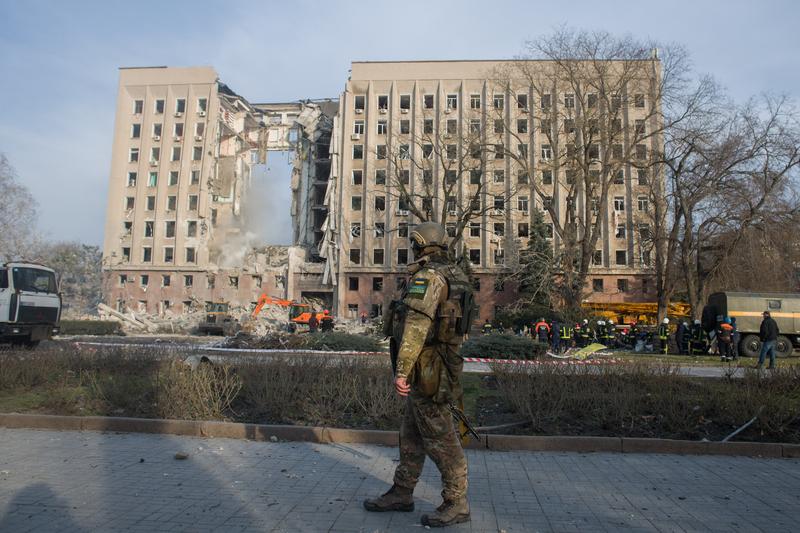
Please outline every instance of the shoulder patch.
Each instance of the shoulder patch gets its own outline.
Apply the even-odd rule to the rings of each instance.
[[[424,278],[415,278],[410,284],[408,288],[408,297],[414,298],[423,299],[427,291],[429,284],[429,280]]]

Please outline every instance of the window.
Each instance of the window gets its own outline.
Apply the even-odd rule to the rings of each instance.
[[[122,261],[126,263],[130,261],[130,247],[123,247],[122,250]]]
[[[423,144],[422,147],[422,154],[423,158],[428,159],[432,159],[433,157],[433,145],[431,144]]]
[[[192,287],[193,285],[193,275],[184,275],[184,287]]]
[[[360,249],[350,249],[349,254],[349,259],[351,264],[356,264],[356,265],[360,264]]]
[[[504,265],[504,251],[501,247],[494,250],[493,256],[494,264],[497,265]],[[504,292],[504,287],[502,281],[496,281],[495,286],[495,292]]]
[[[612,156],[613,159],[620,160],[623,158],[623,148],[622,144],[613,144],[611,148]]]
[[[133,107],[133,114],[142,114],[143,110],[143,100],[134,100]]]
[[[404,248],[399,248],[397,251],[397,264],[400,265],[404,265],[408,263],[408,249]]]
[[[407,283],[406,282],[406,278],[404,277],[396,277],[396,290],[400,291],[405,289]]]
[[[618,292],[619,292],[623,293],[628,292],[628,280],[619,278],[618,280],[617,278],[617,286]]]
[[[475,135],[479,135],[481,131],[481,120],[479,119],[470,119],[469,124],[469,133]]]
[[[156,187],[157,185],[158,177],[158,173],[156,172],[150,172],[148,178],[148,187]]]
[[[149,286],[149,275],[143,273],[140,277],[140,286],[145,287]]]
[[[355,109],[363,112],[365,108],[365,96],[363,95],[356,95],[354,98],[354,107]]]
[[[181,147],[179,146],[176,146],[172,147],[171,157],[171,161],[179,161],[181,157]]]
[[[647,149],[646,145],[642,144],[637,144],[635,147],[635,154],[637,159],[639,160],[643,160],[647,159]]]
[[[408,120],[401,120],[400,123],[400,133],[403,134],[409,134],[410,132],[410,121]]]
[[[174,186],[178,184],[179,178],[179,172],[177,171],[170,171],[169,174],[168,186]]]
[[[528,133],[528,120],[526,119],[518,119],[517,122],[517,133],[524,134]]]
[[[130,187],[134,187],[136,186],[137,178],[137,172],[129,172],[128,175],[127,182],[127,186]]]
[[[616,264],[619,265],[626,265],[627,263],[627,254],[625,250],[617,250],[616,253]]]
[[[356,120],[354,123],[354,128],[353,133],[357,135],[362,135],[364,134],[365,122],[362,120]]]
[[[518,229],[517,233],[518,237],[523,238],[527,238],[529,235],[529,224],[527,223],[518,223]]]
[[[623,169],[619,169],[615,171],[613,180],[613,184],[619,185],[624,184],[625,180],[624,179],[624,171]]]
[[[411,96],[409,95],[400,95],[400,109],[403,110],[409,110],[411,106]]]
[[[768,300],[768,309],[773,310],[780,310],[782,307],[782,301],[780,300]]]
[[[517,106],[519,109],[523,109],[523,110],[528,108],[528,95],[526,94],[518,94],[517,97]]]
[[[164,107],[165,101],[162,99],[156,99],[154,105],[154,112],[157,114],[163,114],[164,112]]]
[[[423,123],[423,133],[426,134],[433,134],[433,123],[434,125],[433,119],[425,119]]]
[[[503,237],[504,235],[504,227],[505,229],[504,223],[494,223],[493,226],[493,233],[498,237]]]
[[[504,123],[502,119],[495,119],[494,122],[494,133],[497,134],[502,134],[505,130]]]
[[[450,135],[454,135],[457,134],[458,128],[458,121],[455,119],[448,119],[446,122],[446,134]]]
[[[474,94],[470,95],[470,105],[471,109],[480,109],[481,107],[481,96],[478,94]]]
[[[504,95],[502,94],[494,94],[493,97],[493,105],[495,109],[503,109],[504,107]]]
[[[201,122],[195,124],[195,136],[201,138],[204,134],[204,128],[205,124]],[[201,139],[197,139],[195,140],[199,140]]]
[[[384,264],[384,249],[380,248],[373,250],[373,264],[376,265],[380,265]]]
[[[153,126],[153,138],[156,140],[160,139],[160,137],[162,133],[162,124],[160,123],[154,123]]]
[[[480,237],[480,223],[476,222],[470,222],[469,227],[469,236],[472,237]]]
[[[188,198],[188,208],[190,211],[194,211],[198,209],[198,195],[189,195]]]
[[[381,222],[376,222],[374,228],[374,236],[377,238],[381,238],[384,236],[385,232],[385,223]]]
[[[588,157],[593,160],[598,160],[600,156],[599,155],[599,145],[597,144],[591,144],[589,147],[588,153]]]
[[[187,221],[187,237],[196,237],[197,235],[197,221]]]
[[[175,123],[174,126],[174,132],[173,134],[178,140],[183,137],[184,129],[184,124],[182,123]]]
[[[447,236],[451,238],[455,238],[456,236],[456,224],[454,223],[446,223],[446,232]]]
[[[494,198],[493,202],[493,206],[495,210],[502,210],[506,207],[505,206],[504,196],[500,195],[495,195]]]
[[[604,280],[601,278],[594,278],[592,281],[592,288],[593,292],[603,292],[604,290]]]
[[[143,247],[142,252],[142,260],[144,263],[148,263],[152,262],[152,248],[150,247]]]
[[[166,221],[165,224],[165,237],[168,238],[174,238],[175,236],[175,221]]]
[[[171,284],[171,279],[170,275],[162,275],[162,287],[169,287]]]
[[[639,234],[640,240],[645,241],[647,241],[651,239],[651,235],[650,228],[649,224],[644,223],[646,224],[640,224],[639,227]]]
[[[144,237],[147,238],[152,238],[154,235],[154,221],[145,221],[144,224]]]
[[[493,182],[498,184],[500,183],[504,183],[505,179],[505,174],[504,170],[494,170],[493,173]]]
[[[398,226],[398,237],[403,238],[408,238],[408,224],[406,223],[400,223]]]
[[[381,110],[387,110],[388,108],[388,96],[386,95],[380,95],[377,97],[377,101],[378,109]]]
[[[458,108],[458,95],[456,94],[448,94],[446,97],[446,103],[447,109],[451,109],[454,110]]]
[[[131,129],[131,138],[135,139],[140,138],[141,134],[141,124],[137,123],[133,123]]]
[[[518,149],[518,153],[519,157],[523,159],[527,159],[528,157],[528,144],[526,143],[519,143],[517,147]]]
[[[614,210],[617,211],[625,211],[625,202],[624,197],[619,196],[615,196],[613,200],[614,204]]]
[[[541,158],[544,160],[551,160],[552,158],[552,149],[550,145],[548,144],[543,144],[541,150]]]
[[[618,112],[621,106],[621,97],[618,95],[611,95],[610,100],[610,108],[612,112]]]
[[[146,209],[147,211],[151,211],[155,210],[155,196],[147,196],[146,199]]]
[[[428,94],[424,95],[423,96],[423,105],[424,109],[433,109],[434,105],[434,95]]]
[[[211,209],[211,225],[212,227],[216,227],[217,221],[217,209],[213,208],[215,209]]]
[[[575,95],[571,93],[566,93],[564,96],[564,107],[570,109],[575,107]]]
[[[593,108],[597,107],[598,98],[596,93],[589,93],[587,96],[587,107],[589,108]]]
[[[375,181],[376,185],[385,185],[386,183],[386,170],[384,169],[376,169],[375,174]]]
[[[598,266],[602,266],[603,259],[602,250],[596,250],[593,252],[592,259],[592,264]]]
[[[503,144],[495,144],[494,147],[494,158],[498,160],[504,159],[504,155],[505,151],[504,146]]]
[[[548,119],[541,119],[540,122],[540,130],[542,134],[548,135],[552,133],[552,121]]]
[[[645,121],[640,119],[636,119],[635,122],[635,133],[638,135],[644,135],[646,134],[646,130]]]
[[[451,184],[455,184],[458,180],[458,171],[456,170],[446,170],[445,173],[445,179],[446,183]]]
[[[383,278],[381,277],[373,277],[372,280],[372,290],[375,291],[382,291],[383,287]]]
[[[542,202],[543,208],[547,209],[553,206],[553,197],[551,196],[544,196],[542,200]]]
[[[207,112],[207,99],[205,98],[198,98],[197,101],[197,106],[198,112],[203,113]]]
[[[137,148],[131,148],[129,151],[129,162],[138,162],[139,158],[139,149]]]
[[[455,160],[457,157],[457,146],[454,144],[450,144],[446,145],[446,158],[450,160]]]
[[[228,279],[228,283],[229,287],[236,288],[238,288],[239,284],[239,277],[237,276],[229,276]]]
[[[638,202],[638,210],[641,211],[647,211],[649,208],[649,202],[648,197],[644,196],[638,196],[637,200]]]
[[[186,100],[181,98],[182,99],[176,99],[176,113],[183,113],[185,112],[186,104]]]
[[[474,264],[475,265],[480,265],[481,259],[481,250],[479,249],[470,249],[469,252],[469,257],[470,263]]]
[[[348,277],[348,290],[353,291],[357,291],[359,288],[359,279],[360,278],[352,276]]]
[[[192,156],[192,160],[195,161],[200,161],[202,157],[202,147],[200,146],[195,146],[194,148],[193,146]]]
[[[350,236],[354,238],[360,238],[361,234],[361,223],[359,222],[351,222],[350,227]]]
[[[399,146],[398,155],[399,159],[401,159],[405,160],[410,159],[410,146],[407,144],[402,144]]]
[[[353,170],[352,173],[352,184],[358,186],[362,185],[363,179],[363,171],[361,170]]]
[[[167,211],[174,211],[176,210],[177,202],[177,197],[173,195],[169,195],[171,196],[167,196],[167,208],[166,206]]]
[[[164,247],[163,259],[165,263],[172,263],[174,260],[174,248],[170,246],[171,247]]]
[[[132,233],[132,222],[128,221],[124,221],[126,222],[123,222],[123,227],[124,235],[129,237]]]
[[[424,169],[422,172],[423,183],[426,184],[432,184],[433,182],[433,175],[432,170],[428,169]]]
[[[529,205],[528,196],[518,196],[517,198],[518,202],[518,206],[517,207],[519,211],[526,212],[528,211]]]
[[[352,158],[355,160],[359,160],[363,159],[363,145],[359,144],[355,145],[353,145],[352,150]]]
[[[615,237],[615,238],[622,239],[626,238],[626,225],[624,224],[619,224],[616,226]]]
[[[638,185],[641,186],[647,186],[648,184],[648,180],[647,169],[637,169],[637,175]]]
[[[362,197],[360,196],[351,196],[351,209],[354,211],[361,211],[362,201]]]
[[[523,169],[518,169],[517,174],[517,183],[520,184],[528,184],[529,182],[529,176],[527,172]]]
[[[643,94],[635,94],[634,97],[634,106],[637,108],[644,108],[645,106],[645,95]]]
[[[551,95],[549,94],[543,94],[541,98],[540,105],[542,109],[549,109],[551,106]]]
[[[553,183],[553,175],[552,170],[543,170],[542,173],[542,184],[545,185],[552,185]]]

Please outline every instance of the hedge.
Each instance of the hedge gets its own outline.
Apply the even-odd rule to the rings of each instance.
[[[509,334],[495,333],[488,335],[470,337],[462,346],[460,354],[464,357],[479,357],[499,359],[534,359],[544,355],[547,349],[546,345],[534,341],[528,337]]]
[[[60,334],[65,335],[124,335],[120,323],[116,321],[90,320],[60,320]]]

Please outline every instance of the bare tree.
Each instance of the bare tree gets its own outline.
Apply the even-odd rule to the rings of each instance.
[[[19,182],[16,172],[4,154],[0,154],[0,191],[3,191],[3,198],[0,204],[0,260],[6,260],[31,258],[30,254],[37,240],[36,228],[37,214],[37,203],[27,187]]]
[[[660,145],[666,124],[661,104],[684,85],[687,62],[685,53],[678,47],[668,48],[660,58],[655,44],[617,37],[604,32],[573,31],[564,29],[548,37],[529,42],[522,57],[495,72],[494,133],[493,142],[512,159],[521,172],[530,176],[530,187],[551,220],[555,236],[555,257],[560,297],[566,307],[577,310],[583,297],[590,266],[600,264],[597,247],[604,226],[623,214],[623,205],[612,206],[609,201],[613,191],[622,189],[635,171],[639,182],[639,169],[646,173],[653,150]],[[656,175],[648,180],[647,187],[659,187],[660,181]],[[611,265],[607,256],[602,264]],[[539,145],[536,152],[527,148]]]

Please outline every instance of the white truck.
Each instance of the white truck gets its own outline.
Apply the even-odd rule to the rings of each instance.
[[[55,271],[43,265],[23,262],[8,262],[0,266],[0,343],[8,343],[33,347],[37,346],[41,340],[48,339],[58,333],[61,310],[61,297],[58,290]]]

